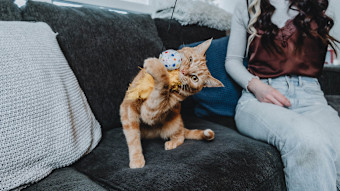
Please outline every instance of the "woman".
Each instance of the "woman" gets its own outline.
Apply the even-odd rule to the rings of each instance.
[[[328,105],[318,82],[317,77],[321,74],[328,45],[333,45],[336,40],[328,34],[333,25],[333,20],[325,14],[328,4],[328,0],[252,0],[247,6],[247,0],[240,0],[233,17],[232,26],[228,48],[226,63],[226,70],[235,81],[245,89],[237,105],[235,118],[238,130],[245,135],[275,146],[280,152],[284,167],[287,190],[330,191],[335,191],[340,188],[340,119],[336,111]],[[248,71],[242,64],[245,53],[249,55]]]

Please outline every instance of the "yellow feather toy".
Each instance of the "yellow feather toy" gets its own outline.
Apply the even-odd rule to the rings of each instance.
[[[176,51],[174,50],[167,50],[161,53],[159,60],[165,65],[165,66],[168,70],[170,85],[170,91],[174,91],[178,90],[178,86],[182,84],[179,80],[179,68],[182,61],[181,55]],[[144,75],[132,88],[132,84],[130,84],[130,85],[127,92],[127,98],[131,100],[134,100],[139,99],[144,100],[148,98],[154,87],[154,80],[152,76],[144,71]]]

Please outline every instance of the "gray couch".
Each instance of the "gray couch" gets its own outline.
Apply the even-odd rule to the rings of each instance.
[[[29,186],[25,190],[37,191],[56,190],[60,191],[67,190],[212,190],[258,190],[269,191],[285,190],[283,167],[279,153],[275,148],[267,144],[245,137],[237,132],[232,117],[214,116],[205,119],[194,117],[192,110],[195,102],[190,98],[184,102],[183,115],[186,127],[203,129],[209,128],[215,131],[216,137],[214,141],[210,142],[186,140],[184,144],[178,148],[170,151],[164,151],[164,141],[159,139],[153,140],[143,140],[142,144],[146,160],[146,166],[141,169],[128,169],[128,150],[119,120],[118,109],[129,83],[138,71],[138,66],[142,66],[144,58],[158,55],[163,50],[171,48],[177,49],[180,45],[205,40],[212,37],[217,38],[225,36],[226,32],[195,25],[181,26],[177,21],[170,21],[172,27],[168,30],[168,19],[153,19],[148,15],[129,14],[125,15],[94,8],[83,8],[59,7],[51,4],[29,1],[26,6],[20,9],[14,5],[12,0],[0,0],[0,20],[7,20],[40,21],[48,23],[54,31],[59,33],[57,38],[63,52],[78,80],[98,121],[102,124],[103,138],[95,150],[70,166],[53,171],[49,176],[38,182]],[[340,70],[335,68],[326,68],[320,81],[330,103],[333,107],[340,111]]]

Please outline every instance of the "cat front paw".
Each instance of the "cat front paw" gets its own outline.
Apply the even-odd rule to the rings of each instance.
[[[176,148],[177,146],[178,145],[174,142],[172,141],[168,141],[166,142],[165,143],[165,150],[171,150]]]
[[[215,134],[211,129],[208,129],[204,130],[203,134],[204,132],[204,139],[210,141],[214,139],[215,135]]]
[[[158,78],[156,77],[160,76],[165,73],[167,69],[166,68],[160,61],[159,59],[155,58],[149,58],[144,61],[144,66],[145,71],[155,78]]]
[[[130,161],[129,167],[133,169],[138,168],[143,168],[145,165],[145,160],[143,155],[138,155],[134,157],[133,157]]]
[[[166,142],[165,143],[165,150],[171,150],[176,148],[182,144],[183,144],[183,142],[184,140],[181,141],[177,140],[171,140]]]

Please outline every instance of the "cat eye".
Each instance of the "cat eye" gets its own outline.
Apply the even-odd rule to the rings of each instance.
[[[193,59],[192,58],[190,55],[189,59],[190,63],[191,63]]]
[[[198,82],[199,80],[199,79],[196,75],[192,75],[191,78],[193,81]]]

